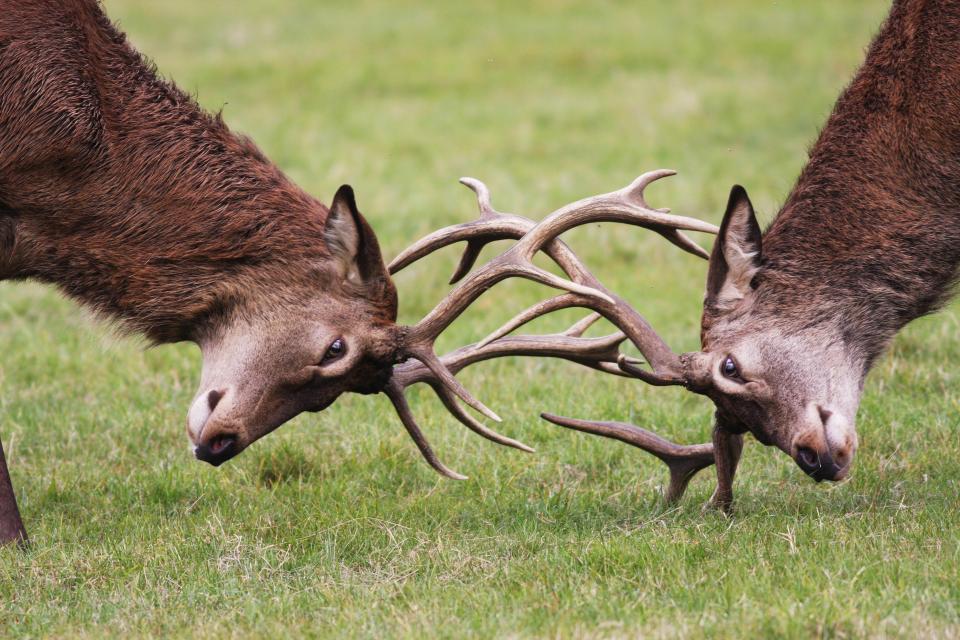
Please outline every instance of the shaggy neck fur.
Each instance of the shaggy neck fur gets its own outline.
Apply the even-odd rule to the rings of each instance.
[[[248,139],[231,133],[219,117],[209,115],[174,85],[164,82],[111,24],[95,0],[0,1],[0,278],[32,278],[59,286],[64,292],[159,342],[193,339],[209,318],[218,317],[252,299],[267,300],[278,291],[275,283],[324,285],[326,249],[322,238],[328,209],[293,185]]]
[[[941,306],[948,299],[960,265],[960,37],[960,4],[943,0],[907,0],[897,3],[869,50],[866,61],[837,103],[791,195],[763,238],[763,266],[756,280],[757,310],[793,319],[796,330],[828,322],[868,367],[897,331],[908,322]]]

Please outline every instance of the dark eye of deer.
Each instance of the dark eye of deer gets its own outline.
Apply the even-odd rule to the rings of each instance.
[[[340,358],[345,353],[346,349],[343,340],[338,338],[329,346],[327,351],[324,356],[321,364],[326,364]]]
[[[721,371],[724,376],[730,378],[738,378],[739,374],[736,363],[734,361],[731,357],[727,357],[724,361],[721,366]]]

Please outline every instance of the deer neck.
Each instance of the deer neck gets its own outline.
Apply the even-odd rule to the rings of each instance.
[[[50,52],[50,78],[18,73],[0,119],[4,126],[0,140],[0,278],[33,279],[54,284],[74,298],[159,342],[191,339],[199,324],[258,292],[268,291],[291,276],[292,265],[315,263],[325,257],[322,238],[327,209],[291,183],[249,140],[231,133],[219,117],[205,113],[187,94],[159,79],[102,14],[96,3],[77,3],[68,21],[37,17],[37,24],[5,50],[6,60],[32,69],[30,58],[16,59],[18,50]],[[29,25],[35,11],[19,4],[12,19]],[[70,120],[57,127],[46,127],[53,114]],[[17,96],[35,96],[35,104],[16,105]],[[56,44],[34,42],[45,38]]]
[[[899,329],[914,318],[938,309],[948,298],[960,265],[960,103],[951,98],[960,90],[960,44],[955,35],[960,27],[960,10],[946,2],[898,2],[868,52],[866,61],[837,103],[791,195],[763,238],[765,306],[771,312],[793,316],[798,327],[824,321],[835,323],[844,340],[862,354],[867,368]]]

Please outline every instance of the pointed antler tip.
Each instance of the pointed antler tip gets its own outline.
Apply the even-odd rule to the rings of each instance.
[[[449,388],[432,383],[432,387],[444,405],[451,413],[456,418],[466,427],[485,438],[499,444],[532,453],[533,449],[523,443],[498,433],[489,429],[465,411],[459,404],[454,394]]]
[[[660,179],[673,176],[677,174],[677,171],[672,169],[659,169],[646,172],[640,175],[635,182],[641,181],[645,184],[648,184]]]
[[[470,177],[460,177],[459,182],[479,195],[483,193],[489,196],[489,190],[485,183],[478,179]]]
[[[493,215],[495,212],[491,203],[491,196],[490,191],[486,184],[480,180],[470,177],[461,177],[459,182],[473,191],[476,195],[479,208],[481,213],[481,217]]]
[[[654,182],[663,178],[676,175],[677,171],[670,169],[661,169],[643,173],[631,182],[623,191],[632,197],[638,199],[640,204],[646,208],[650,208],[643,199],[643,195],[645,188]]]
[[[583,333],[599,320],[602,316],[599,312],[594,312],[577,322],[566,330],[563,335],[574,337],[582,337]]]

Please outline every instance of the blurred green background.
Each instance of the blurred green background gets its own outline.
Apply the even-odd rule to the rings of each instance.
[[[188,344],[151,349],[115,334],[49,288],[0,284],[0,429],[33,545],[28,551],[0,550],[0,631],[9,636],[307,637],[762,637],[955,636],[960,634],[960,568],[959,305],[907,327],[869,378],[859,420],[861,447],[853,477],[842,485],[815,485],[783,454],[748,442],[736,488],[738,508],[732,519],[699,510],[714,486],[710,471],[695,481],[679,507],[665,508],[658,496],[667,474],[657,461],[625,445],[558,429],[537,419],[538,411],[631,421],[685,443],[708,439],[711,405],[691,394],[608,378],[556,361],[514,360],[485,363],[461,375],[469,387],[506,419],[500,430],[538,448],[534,456],[497,447],[464,430],[427,392],[413,392],[411,403],[442,459],[471,478],[460,483],[440,479],[422,462],[384,397],[345,397],[323,414],[301,416],[217,471],[192,459],[183,429],[199,372],[199,351]],[[733,182],[746,185],[764,221],[769,221],[791,187],[815,136],[886,12],[886,2],[392,2],[107,0],[105,8],[160,71],[257,143],[302,186],[327,202],[341,182],[351,183],[389,258],[429,230],[475,216],[475,201],[455,180],[466,174],[488,182],[498,208],[540,218],[570,200],[622,187],[642,171],[669,166],[681,173],[648,189],[650,203],[717,222]],[[634,303],[677,351],[696,348],[705,264],[637,228],[596,225],[567,234],[572,245],[606,284]],[[546,293],[530,283],[506,282],[487,294],[443,337],[442,349],[474,341]],[[444,295],[459,252],[450,248],[400,273],[401,321],[414,322]],[[534,330],[559,330],[581,315],[574,311],[538,322]]]

